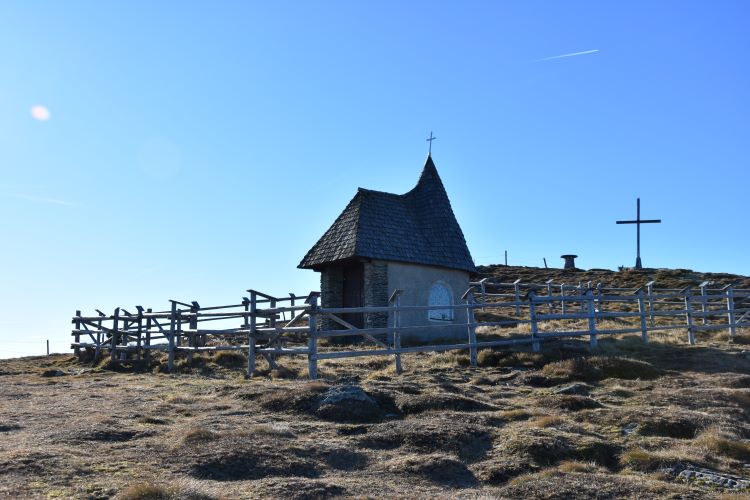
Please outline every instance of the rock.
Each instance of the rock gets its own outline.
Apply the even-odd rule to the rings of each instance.
[[[631,434],[637,430],[638,426],[638,424],[634,422],[628,424],[622,428],[622,433],[627,436]]]
[[[327,420],[353,422],[373,422],[380,421],[383,417],[383,412],[376,400],[360,387],[355,385],[341,385],[332,387],[322,394],[316,413],[319,417]]]
[[[67,373],[61,370],[57,369],[48,369],[41,373],[42,378],[43,377],[56,377],[63,376],[67,375]]]
[[[566,394],[587,396],[591,392],[591,387],[586,384],[576,383],[571,385],[555,390],[555,393],[560,394]]]
[[[750,479],[739,477],[734,475],[690,465],[686,466],[680,465],[664,471],[668,476],[675,477],[676,480],[689,483],[703,484],[726,489],[739,490],[750,490]]]

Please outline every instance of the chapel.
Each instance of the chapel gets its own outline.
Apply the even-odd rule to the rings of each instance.
[[[461,297],[469,287],[470,275],[476,271],[474,263],[442,182],[430,154],[427,159],[416,186],[405,194],[396,194],[359,188],[356,194],[336,220],[304,257],[298,267],[320,272],[321,286],[321,304],[323,308],[386,306],[393,290],[401,289],[400,302],[402,306],[448,305],[461,304]],[[462,309],[434,309],[429,311],[411,311],[401,313],[402,338],[422,339],[455,338],[466,334],[466,311]],[[345,321],[358,328],[380,328],[392,325],[392,319],[387,313],[343,314]],[[322,325],[325,330],[341,327],[329,320]],[[428,328],[437,325],[445,326],[441,328]]]

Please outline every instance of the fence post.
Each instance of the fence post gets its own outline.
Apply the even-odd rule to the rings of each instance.
[[[276,328],[276,314],[275,312],[270,315],[269,320],[269,328]],[[281,350],[282,346],[282,340],[283,335],[277,335],[276,339],[273,343],[277,349]],[[275,298],[271,298],[269,303],[270,309],[276,309],[277,305],[277,301]],[[268,357],[269,361],[269,365],[273,366],[276,358],[274,354],[269,354]]]
[[[120,309],[119,307],[114,310],[113,329],[111,339],[111,343],[110,358],[113,363],[116,359],[116,347],[119,341],[119,319]]]
[[[585,290],[584,285],[582,281],[579,281],[578,291],[579,295],[582,299],[580,303],[581,305],[581,312],[586,312],[587,310],[587,301],[583,300],[583,297],[588,294],[583,290]]]
[[[189,321],[188,321],[190,332],[188,335],[188,344],[191,349],[188,351],[187,358],[187,362],[192,365],[193,359],[193,349],[197,347],[196,339],[197,321],[197,317],[199,306],[197,302],[191,302],[190,315]]]
[[[648,344],[648,333],[646,317],[644,295],[642,286],[636,290],[638,297],[638,307],[642,337],[643,344]]]
[[[594,301],[595,300],[593,291],[590,289],[585,293],[588,297],[587,303],[588,305],[588,323],[590,334],[590,348],[596,348],[598,344],[598,340],[596,332],[596,312],[595,308]]]
[[[550,279],[546,281],[547,289],[547,295],[550,299],[552,296],[552,285],[553,279]],[[549,300],[549,304],[548,305],[549,309],[549,313],[552,314],[554,313],[554,304],[553,300]]]
[[[80,335],[79,331],[81,330],[81,319],[80,321],[81,314],[81,310],[76,310],[76,317],[74,320],[74,325],[75,329],[74,340],[76,344],[74,351],[75,356],[80,359],[80,349],[78,344],[80,343]]]
[[[736,334],[736,323],[734,305],[734,293],[733,284],[725,286],[727,298],[727,306],[728,316],[729,330],[730,340],[735,338]]]
[[[712,283],[709,281],[704,281],[699,285],[701,297],[702,305],[701,310],[703,314],[702,317],[702,324],[705,325],[707,324],[707,318],[706,314],[708,311],[708,306],[706,296],[706,286]]]
[[[488,279],[489,278],[484,278],[479,281],[482,300],[482,309],[483,313],[485,311],[486,299],[486,286],[485,284]]]
[[[602,289],[603,287],[601,282],[598,282],[596,286],[597,292],[597,309],[600,313],[604,311],[604,306],[605,302],[602,301],[603,292]]]
[[[138,312],[137,319],[137,339],[136,346],[137,344],[136,355],[136,359],[140,361],[142,358],[142,345],[143,323],[143,314],[144,308],[141,306],[135,306]]]
[[[560,286],[561,300],[561,313],[564,314],[566,313],[566,309],[565,292],[565,285],[563,282]]]
[[[538,330],[537,318],[536,311],[536,296],[534,291],[530,289],[529,294],[529,303],[531,326],[532,352],[540,352],[540,344],[537,338]]]
[[[175,354],[175,342],[177,314],[177,305],[175,301],[171,301],[170,327],[169,332],[168,359],[168,371],[172,372],[174,364]]]
[[[295,306],[296,296],[294,293],[289,293],[290,299],[290,307],[294,307]],[[291,311],[290,314],[290,319],[295,317],[295,311]],[[284,314],[284,320],[286,323],[286,317]]]
[[[467,326],[468,339],[470,345],[469,350],[471,366],[476,367],[477,365],[477,352],[474,309],[474,295],[473,288],[469,288],[464,295],[466,304]]]
[[[651,326],[655,326],[655,318],[653,313],[654,309],[653,294],[653,286],[656,281],[651,281],[646,284],[648,297],[649,307],[650,320]]]
[[[250,315],[245,315],[244,322],[246,329],[249,325],[248,338],[248,349],[247,372],[247,377],[252,377],[254,374],[256,362],[256,336],[257,320],[256,316],[257,308],[257,293],[252,289],[250,301],[243,302],[245,306],[245,311],[247,312],[249,306]]]
[[[693,328],[692,301],[692,293],[689,288],[684,290],[685,296],[684,300],[685,304],[685,310],[686,320],[688,332],[688,341],[691,346],[696,344]]]
[[[318,297],[315,295],[311,295],[309,302],[310,308],[308,313],[309,321],[308,357],[308,373],[311,380],[317,379],[317,316],[316,312],[317,308],[317,301]]]
[[[145,359],[148,366],[151,362],[151,351],[150,347],[151,341],[151,336],[152,318],[147,315],[146,321],[145,344]],[[152,313],[152,309],[148,308],[146,312],[149,315]]]
[[[101,344],[103,343],[102,328],[102,318],[106,316],[104,313],[97,309],[97,313],[99,314],[99,318],[97,324],[97,345],[94,354],[93,365],[98,361],[101,351]]]
[[[403,290],[399,289],[394,290],[394,291],[389,299],[389,304],[393,304],[395,308],[393,312],[393,334],[392,343],[395,354],[395,369],[397,374],[402,373],[402,369],[400,349],[401,349],[400,330],[400,296]]]
[[[516,317],[521,315],[520,302],[520,285],[521,279],[519,278],[513,283],[514,287],[515,301],[515,313]]]

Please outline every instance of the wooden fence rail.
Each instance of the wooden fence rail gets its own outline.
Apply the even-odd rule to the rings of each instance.
[[[517,345],[530,345],[533,352],[539,352],[544,342],[564,338],[588,337],[590,346],[595,349],[602,335],[640,334],[642,341],[648,344],[650,332],[678,330],[687,331],[686,343],[696,344],[696,332],[726,329],[730,341],[735,338],[738,328],[750,328],[750,291],[727,286],[717,289],[702,283],[698,295],[689,287],[682,289],[655,289],[653,281],[635,289],[614,288],[588,282],[575,285],[546,283],[495,283],[486,279],[472,284],[456,305],[406,306],[401,303],[401,290],[395,290],[383,307],[323,308],[318,305],[319,293],[277,297],[254,290],[238,304],[203,307],[197,302],[170,301],[170,310],[156,311],[137,306],[130,311],[120,307],[108,315],[96,309],[97,315],[84,315],[78,310],[72,320],[74,341],[70,344],[77,356],[86,351],[96,360],[107,350],[113,363],[128,359],[149,359],[153,350],[167,352],[167,369],[172,372],[177,355],[184,355],[189,363],[197,352],[242,351],[247,352],[247,374],[253,376],[258,355],[273,368],[277,367],[277,357],[284,355],[303,355],[307,357],[309,378],[316,379],[319,360],[369,356],[393,356],[397,373],[402,371],[401,354],[453,350],[468,350],[470,365],[477,366],[478,349]],[[465,341],[402,346],[404,334],[420,333],[420,337],[439,336],[441,329],[456,328],[457,323],[402,326],[403,313],[425,313],[433,309],[465,311]],[[343,315],[354,313],[388,313],[387,326],[374,328],[358,328],[343,319]],[[360,337],[363,343],[340,346],[322,345],[321,340],[352,336]],[[477,340],[478,327],[493,329],[494,339]],[[224,322],[223,328],[202,328],[200,324],[208,321]],[[340,329],[320,329],[323,318]],[[502,315],[508,310],[513,317]]]

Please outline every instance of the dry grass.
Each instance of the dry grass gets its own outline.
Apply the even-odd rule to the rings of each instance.
[[[176,498],[479,497],[495,498],[538,497],[654,497],[707,498],[715,493],[697,484],[677,484],[659,469],[687,463],[736,475],[748,458],[750,391],[750,361],[739,354],[741,347],[716,340],[694,348],[667,342],[646,348],[624,336],[621,343],[602,338],[599,349],[589,353],[583,340],[544,345],[542,354],[522,350],[481,350],[479,368],[468,368],[466,352],[404,355],[404,374],[396,375],[390,358],[321,361],[322,381],[306,382],[304,358],[280,358],[283,368],[275,372],[262,361],[253,379],[244,379],[245,357],[240,354],[194,357],[193,364],[179,359],[183,373],[174,376],[158,373],[164,361],[157,354],[151,366],[123,364],[73,375],[81,367],[68,356],[0,361],[0,399],[11,404],[0,405],[0,494],[11,497]],[[378,419],[356,422],[319,413],[323,396],[341,384],[357,385],[377,404]],[[555,385],[586,381],[585,396],[557,394]],[[41,378],[42,371],[56,368],[69,375]]]
[[[606,469],[602,467],[594,462],[584,462],[573,460],[565,460],[559,464],[557,468],[560,472],[567,473],[587,473],[591,474],[596,473],[606,473]]]
[[[529,425],[540,428],[555,427],[568,421],[564,418],[557,415],[545,415],[543,416],[536,417],[529,421]]]
[[[696,444],[709,450],[710,452],[744,462],[750,462],[750,443],[740,439],[734,434],[729,432],[724,431],[717,427],[712,427],[702,432],[696,439]]]

